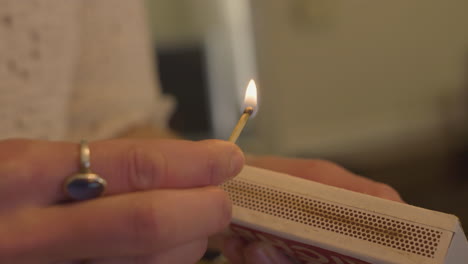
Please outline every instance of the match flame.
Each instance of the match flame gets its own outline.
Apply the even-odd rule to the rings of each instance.
[[[251,79],[247,87],[244,102],[244,109],[247,107],[252,107],[253,109],[252,117],[255,114],[257,110],[257,90],[255,82],[253,79]]]

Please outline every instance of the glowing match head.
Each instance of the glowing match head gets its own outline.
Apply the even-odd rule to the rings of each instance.
[[[251,117],[255,116],[258,108],[257,105],[257,90],[255,82],[253,79],[251,79],[247,87],[244,102],[243,107],[243,111],[247,110],[245,109],[247,108],[251,108],[252,110]]]

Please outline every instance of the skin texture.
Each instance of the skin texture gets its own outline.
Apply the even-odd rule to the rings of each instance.
[[[77,143],[24,140],[10,140],[0,141],[0,232],[0,263],[18,264],[23,263],[98,263],[136,264],[153,263],[195,263],[203,254],[207,246],[208,237],[220,232],[228,226],[231,216],[231,204],[226,193],[215,186],[238,174],[244,164],[244,156],[238,147],[228,142],[213,140],[196,142],[177,140],[122,139],[94,142],[90,143],[91,155],[91,170],[107,180],[108,186],[104,196],[92,200],[75,203],[68,201],[63,192],[62,185],[65,179],[78,171],[79,148]],[[348,189],[401,202],[398,193],[389,186],[360,177],[328,161],[291,159],[276,157],[248,157],[248,164]],[[247,244],[235,237],[224,238],[222,245],[224,255],[234,264],[290,263],[288,259],[272,248],[260,243]]]
[[[244,156],[237,146],[228,142],[212,140],[197,142],[177,140],[126,140],[91,142],[91,170],[108,180],[108,187],[104,196],[96,199],[77,203],[68,202],[61,188],[64,179],[78,170],[78,145],[74,143],[21,140],[0,141],[0,250],[0,263],[76,263],[84,259],[89,263],[193,263],[201,257],[205,250],[208,237],[226,228],[231,218],[231,204],[226,193],[214,186],[238,174],[244,163]]]

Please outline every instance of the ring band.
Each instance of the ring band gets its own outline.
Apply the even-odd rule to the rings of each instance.
[[[107,184],[105,180],[97,174],[91,172],[90,167],[90,150],[88,144],[86,140],[82,140],[79,145],[80,159],[80,171],[77,173],[70,176],[65,180],[64,185],[64,190],[68,197],[76,201],[92,199],[100,196],[104,193]]]
[[[84,171],[89,172],[90,170],[90,150],[88,144],[86,140],[82,140],[80,143],[80,171]]]

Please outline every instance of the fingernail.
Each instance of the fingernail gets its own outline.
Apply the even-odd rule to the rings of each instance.
[[[232,175],[233,176],[237,175],[241,170],[243,167],[245,162],[245,158],[243,153],[242,152],[238,147],[233,153],[231,157],[231,162],[230,167]]]

